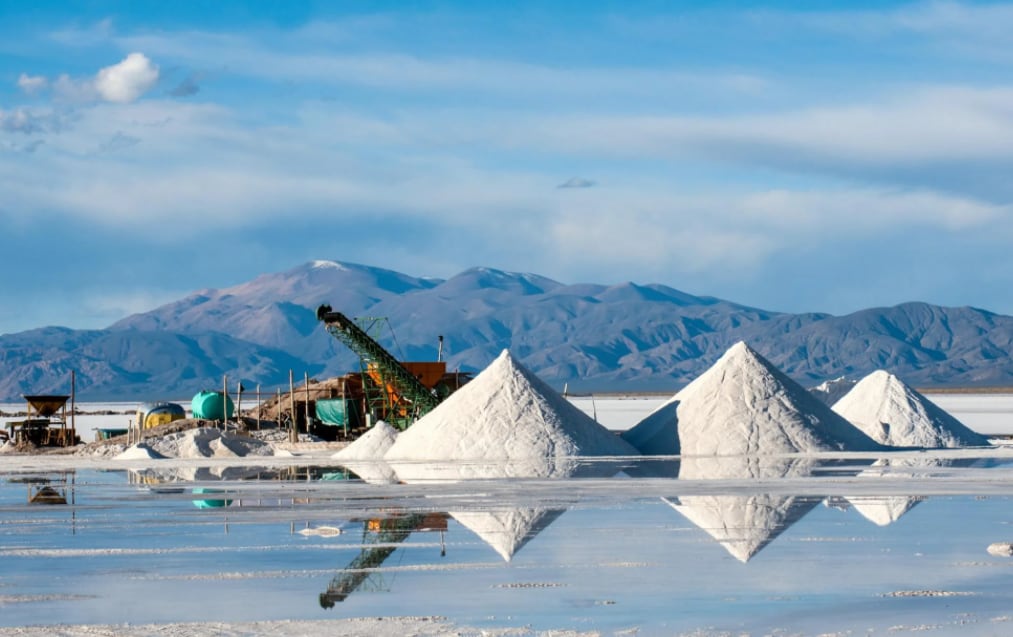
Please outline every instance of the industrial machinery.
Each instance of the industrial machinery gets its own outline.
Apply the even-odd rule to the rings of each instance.
[[[27,418],[22,421],[8,421],[9,439],[16,444],[29,444],[37,446],[71,446],[80,442],[74,427],[67,424],[66,403],[70,396],[66,395],[24,395],[27,405]]]
[[[425,362],[400,362],[355,322],[340,312],[333,311],[329,305],[321,305],[317,311],[317,317],[331,334],[359,356],[361,377],[361,401],[344,397],[338,402],[317,401],[317,418],[331,418],[330,424],[341,426],[351,422],[366,423],[381,419],[402,430],[433,409],[445,398],[471,378],[470,374],[446,373],[446,363],[441,360]],[[356,412],[361,404],[363,411],[360,418]]]
[[[338,602],[343,601],[366,582],[377,575],[377,570],[414,531],[436,531],[445,532],[447,528],[447,515],[442,513],[433,513],[427,514],[413,513],[411,514],[395,514],[382,518],[372,518],[364,522],[362,548],[361,553],[330,582],[326,591],[320,594],[319,602],[322,608],[331,608]]]

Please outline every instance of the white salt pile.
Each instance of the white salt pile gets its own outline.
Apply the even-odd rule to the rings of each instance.
[[[273,447],[268,443],[229,431],[223,431],[213,428],[197,428],[146,440],[145,444],[156,453],[165,458],[200,458],[223,457],[268,456],[274,455]]]
[[[733,346],[710,368],[623,436],[645,455],[730,455],[796,453],[839,450],[854,451],[878,450],[880,446],[742,342]]]
[[[814,387],[810,388],[810,392],[824,403],[829,406],[835,403],[852,389],[856,385],[857,381],[842,376],[831,380],[826,381]]]
[[[988,446],[988,440],[971,430],[892,374],[879,369],[862,379],[851,391],[833,405],[833,410],[848,420],[878,442],[888,446],[933,448],[979,446]]]
[[[155,459],[161,459],[165,457],[158,453],[145,443],[138,443],[127,448],[127,449],[115,456],[115,459],[120,460]]]
[[[365,433],[349,445],[331,456],[336,459],[355,460],[372,460],[381,459],[394,444],[398,436],[398,430],[383,420],[379,421]]]
[[[581,456],[617,456],[638,455],[635,449],[592,419],[525,368],[505,350],[498,358],[470,382],[401,434],[385,456],[388,461],[454,460],[458,461],[495,460],[535,462],[526,469],[540,476],[554,458]],[[398,474],[406,478],[398,464]]]
[[[451,514],[458,522],[472,531],[496,551],[505,561],[510,562],[515,553],[554,521],[564,511],[541,508],[517,508],[500,511],[468,512],[452,512]]]
[[[386,453],[395,443],[399,433],[397,429],[384,421],[378,421],[372,428],[349,445],[330,457],[340,460],[343,466],[354,473],[365,482],[373,484],[391,484],[400,482],[396,472],[382,459]]]
[[[721,544],[731,555],[743,563],[747,562],[774,539],[820,503],[823,498],[816,496],[786,496],[770,494],[755,494],[746,496],[723,495],[680,496],[676,499],[664,498],[666,502],[691,522],[705,531]],[[736,457],[695,457],[682,459],[679,480],[769,480],[810,476],[815,466],[813,462],[797,458],[761,458],[754,456]]]
[[[987,551],[989,554],[1001,557],[1013,557],[1013,543],[1009,542],[997,542],[987,546]]]

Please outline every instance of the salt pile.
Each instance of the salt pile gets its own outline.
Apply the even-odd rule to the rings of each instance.
[[[341,461],[341,465],[354,473],[365,482],[373,484],[390,484],[399,482],[396,472],[382,458],[398,439],[398,430],[384,421],[378,421],[372,428],[349,445],[331,456]]]
[[[763,493],[743,496],[717,495],[681,496],[677,499],[665,498],[666,502],[691,522],[705,531],[721,544],[733,556],[744,564],[778,536],[820,503],[823,498],[818,496],[784,496]],[[679,480],[766,480],[807,477],[811,475],[815,465],[812,461],[796,458],[761,458],[754,456],[736,457],[695,457],[682,459]]]
[[[379,421],[365,433],[349,445],[331,456],[336,459],[357,460],[374,460],[382,458],[397,440],[398,430],[383,420]]]
[[[138,443],[127,448],[127,449],[115,456],[115,459],[120,460],[153,459],[161,459],[165,457],[151,449],[146,443]]]
[[[856,385],[857,381],[842,376],[822,383],[814,387],[810,388],[810,392],[825,404],[831,406],[852,389]]]
[[[623,436],[645,455],[729,455],[798,453],[841,450],[854,451],[878,450],[880,446],[742,342],[731,347],[715,364]]]
[[[933,448],[979,446],[988,446],[988,440],[971,430],[892,374],[879,369],[862,379],[851,391],[833,405],[833,410],[849,421],[879,443],[889,446]]]
[[[273,447],[268,443],[228,431],[223,431],[213,428],[196,428],[144,441],[152,451],[166,458],[193,458],[263,456],[274,455]]]
[[[388,461],[463,461],[500,460],[521,466],[520,473],[532,476],[544,476],[556,470],[555,459],[579,456],[618,456],[639,455],[634,449],[606,428],[597,423],[525,368],[506,351],[470,382],[401,434],[385,456]],[[406,479],[400,464],[395,467],[401,477]]]

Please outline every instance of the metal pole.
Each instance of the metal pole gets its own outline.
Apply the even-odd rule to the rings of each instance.
[[[296,419],[296,415],[294,399],[294,377],[293,370],[290,369],[289,375],[290,387],[290,393],[289,397],[290,401],[290,412],[291,416],[290,431],[290,442],[294,443],[298,442],[298,437],[295,419]]]

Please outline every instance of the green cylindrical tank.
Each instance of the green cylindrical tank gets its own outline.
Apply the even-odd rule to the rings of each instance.
[[[193,417],[196,418],[210,420],[221,420],[232,417],[234,413],[234,405],[232,399],[221,392],[216,392],[203,390],[193,397],[191,404]]]

